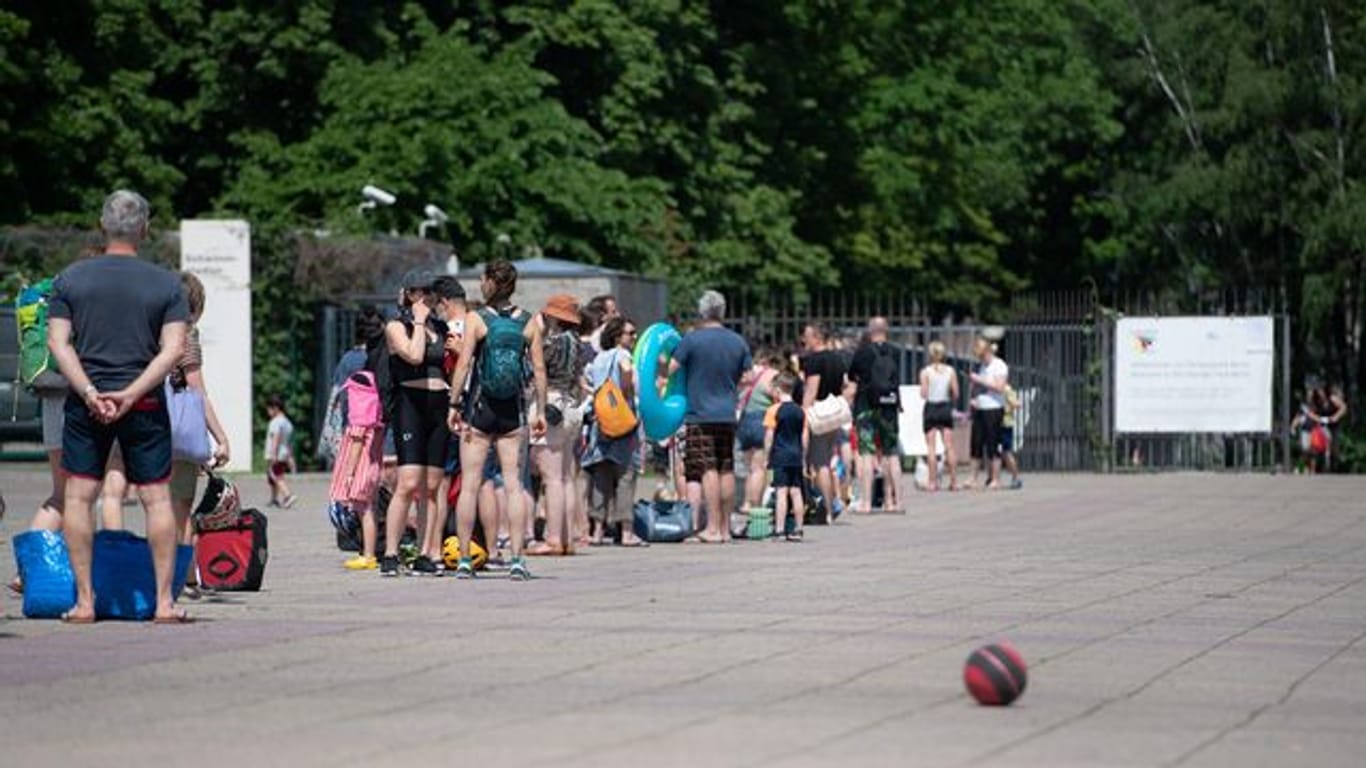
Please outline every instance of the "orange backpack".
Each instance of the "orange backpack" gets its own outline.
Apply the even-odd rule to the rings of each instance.
[[[602,385],[598,387],[593,397],[593,411],[601,434],[610,439],[614,439],[626,436],[638,427],[638,419],[624,393],[609,373]]]

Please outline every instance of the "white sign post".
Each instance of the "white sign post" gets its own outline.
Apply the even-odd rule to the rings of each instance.
[[[206,290],[205,311],[198,324],[204,355],[203,375],[216,412],[230,441],[231,457],[227,470],[246,472],[251,470],[254,447],[252,437],[252,355],[250,229],[247,222],[238,220],[186,220],[181,222],[181,268],[199,277]]]
[[[1270,433],[1272,426],[1275,341],[1272,317],[1133,317],[1117,321],[1115,345],[1115,426],[1119,433]]]

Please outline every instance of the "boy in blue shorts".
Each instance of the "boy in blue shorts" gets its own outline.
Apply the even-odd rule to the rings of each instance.
[[[773,383],[775,402],[765,415],[765,448],[769,457],[769,467],[773,472],[773,484],[776,496],[775,533],[787,531],[786,520],[790,503],[794,520],[793,530],[784,536],[788,542],[800,542],[803,536],[804,504],[804,468],[809,439],[804,410],[792,400],[797,379],[790,373],[782,373]]]

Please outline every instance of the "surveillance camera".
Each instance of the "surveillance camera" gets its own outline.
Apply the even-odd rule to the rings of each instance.
[[[382,205],[393,205],[396,201],[396,195],[373,185],[365,185],[361,191],[363,196],[370,202]]]
[[[448,215],[435,205],[429,203],[424,208],[423,212],[429,221],[436,225],[445,224],[448,220]]]

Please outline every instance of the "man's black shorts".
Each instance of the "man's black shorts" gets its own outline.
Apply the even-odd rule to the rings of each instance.
[[[978,409],[973,411],[971,442],[971,459],[995,459],[1001,456],[1001,436],[1004,413],[1003,409]]]
[[[773,469],[773,481],[772,485],[776,489],[795,488],[804,489],[804,480],[803,469],[800,467],[780,467]]]
[[[104,424],[95,419],[82,399],[73,394],[66,399],[64,417],[62,468],[72,476],[98,480],[103,479],[110,452],[115,441],[119,444],[128,481],[136,486],[168,482],[171,474],[172,453],[170,420],[162,388],[157,387],[136,404],[123,418],[113,424]]]

